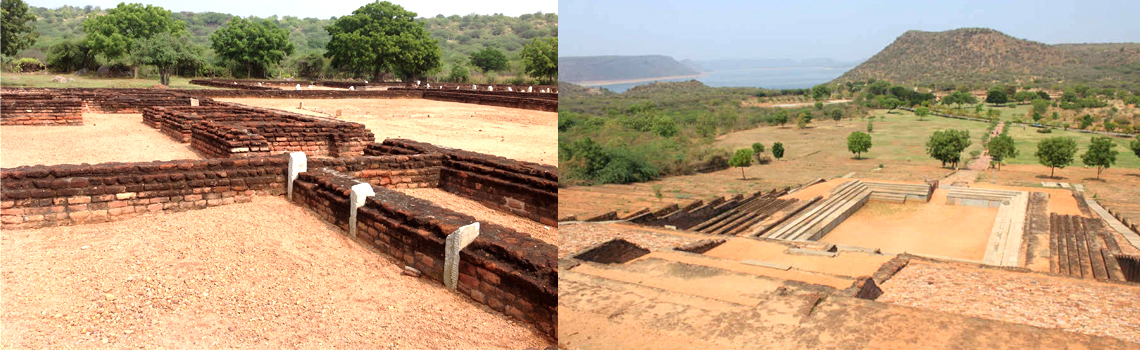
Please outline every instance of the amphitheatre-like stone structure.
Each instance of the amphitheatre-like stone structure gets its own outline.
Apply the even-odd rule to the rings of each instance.
[[[494,210],[548,225],[556,224],[557,200],[557,168],[408,140],[385,140],[380,144],[363,124],[211,100],[212,96],[250,96],[281,98],[322,96],[326,98],[430,98],[431,92],[415,89],[386,91],[288,90],[251,86],[246,82],[237,90],[49,89],[3,89],[3,125],[81,125],[83,112],[143,114],[143,123],[181,143],[187,143],[205,159],[123,163],[24,166],[0,169],[0,217],[3,230],[108,222],[147,213],[185,211],[249,201],[255,196],[279,196],[292,187],[291,201],[346,231],[355,226],[357,238],[401,264],[416,268],[432,280],[443,281],[446,238],[461,227],[478,222],[474,217],[392,190],[406,188],[436,188],[479,202]],[[458,291],[478,302],[533,326],[553,337],[557,326],[557,247],[519,231],[489,223],[480,223],[478,237],[458,253]],[[469,102],[539,109],[557,108],[556,98],[528,98],[478,93]],[[359,207],[350,205],[354,190],[363,186],[372,190]],[[306,162],[306,171],[290,176],[290,155]],[[230,87],[224,80],[199,84]]]
[[[591,320],[606,326],[563,328],[565,340],[584,347],[608,347],[591,339],[614,339],[632,335],[609,329],[629,327],[659,339],[710,341],[702,346],[749,349],[751,344],[766,344],[775,348],[864,345],[868,336],[885,347],[950,348],[971,342],[983,327],[987,336],[1028,347],[1083,346],[1095,348],[1131,348],[1140,338],[1126,334],[1128,322],[1106,310],[1140,307],[1140,302],[1090,301],[1084,306],[1098,310],[1084,315],[1086,327],[1022,328],[1053,316],[1028,311],[1001,311],[1004,304],[1036,300],[1036,307],[1050,309],[1059,297],[1056,289],[1091,288],[1108,300],[1128,299],[1140,293],[1136,248],[1128,242],[1137,233],[1114,217],[1091,209],[1096,203],[1075,190],[1050,190],[982,185],[974,186],[835,178],[815,180],[799,186],[637,210],[623,216],[613,211],[587,218],[561,217],[560,233],[566,242],[588,242],[560,253],[561,294],[560,305],[567,326]],[[1017,279],[1019,284],[984,285],[987,280]],[[937,302],[923,299],[933,291],[946,291]],[[938,270],[938,275],[908,272],[911,268],[923,271]],[[591,338],[576,335],[587,329],[596,330]],[[982,317],[963,323],[960,317]],[[982,279],[967,279],[976,275],[990,276]]]

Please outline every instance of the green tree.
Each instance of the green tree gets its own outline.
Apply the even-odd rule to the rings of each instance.
[[[944,168],[948,162],[957,167],[961,157],[961,152],[972,144],[969,136],[969,132],[965,130],[954,130],[940,130],[933,133],[926,143],[926,153],[932,157],[942,162]]]
[[[35,14],[29,12],[29,7],[21,0],[3,0],[0,4],[0,28],[0,53],[6,56],[14,56],[20,51],[34,44],[39,35],[31,23],[37,20]]]
[[[311,52],[302,56],[295,61],[295,66],[298,76],[307,79],[318,79],[321,75],[327,65],[327,61],[320,52]]]
[[[740,167],[742,174],[742,179],[746,179],[744,168],[750,166],[753,153],[751,149],[738,149],[729,161],[729,165],[733,167]]]
[[[501,52],[491,47],[485,47],[485,48],[470,55],[470,64],[479,68],[484,72],[495,71],[501,71],[507,69],[508,65],[508,58]]]
[[[325,57],[332,58],[331,64],[336,67],[371,71],[374,80],[380,81],[381,72],[392,72],[407,82],[440,68],[442,52],[436,39],[432,39],[424,28],[424,24],[416,21],[416,14],[388,1],[380,2],[376,1],[363,6],[353,11],[352,15],[342,17],[325,27],[331,38],[326,47]]]
[[[839,108],[835,108],[828,111],[827,114],[835,121],[837,125],[842,118],[842,112]]]
[[[1051,98],[1050,95],[1046,92],[1042,90],[1039,90],[1036,92],[1039,98],[1047,101],[1052,99]]]
[[[1130,150],[1138,157],[1140,157],[1140,135],[1136,136],[1136,140],[1132,140],[1129,145]]]
[[[850,133],[847,139],[847,146],[848,150],[856,155],[855,159],[860,159],[861,153],[866,152],[872,147],[872,140],[870,135],[859,131]]]
[[[999,170],[1004,160],[1018,157],[1018,153],[1019,153],[1015,146],[1015,142],[1011,137],[1004,133],[992,139],[991,139],[987,145],[987,149],[989,154],[998,165]]]
[[[1098,181],[1102,171],[1110,167],[1115,163],[1118,152],[1115,148],[1117,146],[1109,136],[1093,136],[1087,151],[1081,157],[1084,164],[1088,166],[1093,166],[1097,167],[1097,177]]]
[[[947,105],[951,104],[956,105],[960,111],[962,104],[972,104],[977,103],[977,99],[971,94],[967,92],[959,91],[954,91],[940,100],[941,104]]]
[[[831,95],[832,91],[831,87],[827,83],[817,85],[812,88],[812,96],[814,100],[818,101],[822,101],[826,99]]]
[[[53,70],[61,72],[71,72],[96,65],[96,59],[95,55],[85,41],[68,39],[60,42],[54,45],[49,49],[47,58],[48,64]]]
[[[919,120],[923,120],[924,117],[930,115],[930,111],[928,107],[918,107],[914,110],[914,114],[918,117]]]
[[[1025,90],[1018,91],[1013,95],[1014,100],[1019,102],[1032,100],[1038,98],[1037,94],[1031,91]]]
[[[772,122],[777,124],[781,127],[788,122],[788,112],[784,109],[778,109],[774,116],[772,118]]]
[[[773,156],[778,160],[781,159],[784,155],[785,150],[783,145],[781,142],[777,142],[773,144],[772,149]]]
[[[1008,102],[1009,98],[1006,91],[1006,88],[1002,86],[994,86],[988,91],[987,96],[984,102],[995,104],[1003,104]]]
[[[796,122],[797,128],[802,129],[806,128],[813,118],[813,116],[810,110],[805,109],[801,110],[797,116]]]
[[[170,11],[157,6],[137,4],[120,3],[117,7],[108,10],[106,15],[98,16],[88,19],[82,23],[88,44],[95,53],[103,55],[108,60],[132,59],[129,51],[133,46],[135,40],[148,39],[160,33],[168,33],[174,35],[178,35],[184,32],[186,27],[185,22],[173,19]],[[134,77],[137,78],[137,66],[134,62],[124,61],[134,67]]]
[[[893,111],[893,110],[901,105],[901,101],[893,96],[883,98],[880,104],[883,108],[887,108],[889,111]]]
[[[1040,141],[1037,146],[1037,150],[1035,154],[1041,164],[1051,168],[1050,177],[1054,177],[1054,168],[1064,168],[1073,162],[1077,150],[1077,146],[1074,139],[1067,137],[1052,137]]]
[[[451,70],[448,75],[447,80],[451,82],[464,83],[469,80],[469,73],[466,67],[461,65],[455,65]]]
[[[558,71],[558,41],[556,37],[546,39],[536,38],[524,47],[521,54],[521,58],[527,74],[540,80],[546,82],[552,82],[557,79]]]
[[[751,145],[752,150],[759,163],[760,158],[763,154],[765,150],[765,146],[761,143],[760,142],[756,142]]]
[[[867,125],[867,132],[869,133],[873,133],[873,121],[869,121]]]
[[[160,84],[169,86],[171,71],[176,65],[202,61],[201,56],[204,50],[199,46],[191,42],[188,36],[173,36],[169,33],[160,33],[152,37],[134,41],[131,51],[135,62],[156,66],[160,73]]]
[[[279,63],[284,57],[293,53],[295,47],[289,40],[289,33],[284,29],[280,28],[268,20],[256,22],[238,17],[233,17],[227,24],[210,35],[213,50],[220,56],[246,66],[247,70],[246,78],[252,78],[252,66],[266,67]]]

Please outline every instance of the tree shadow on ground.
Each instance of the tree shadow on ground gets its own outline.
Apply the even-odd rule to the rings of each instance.
[[[1036,175],[1035,178],[1041,179],[1060,180],[1064,180],[1069,179],[1063,176],[1052,176],[1052,177],[1048,175]]]
[[[1107,182],[1104,178],[1098,179],[1094,177],[1088,177],[1090,178],[1085,178],[1081,180],[1083,181],[1087,181],[1096,182],[1105,183]]]

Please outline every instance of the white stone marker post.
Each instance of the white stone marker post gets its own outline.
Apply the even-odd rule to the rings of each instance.
[[[461,250],[476,239],[480,233],[479,228],[479,223],[477,222],[459,228],[447,236],[445,248],[445,260],[444,265],[443,280],[447,288],[454,290],[457,289],[459,274],[459,263]]]
[[[198,99],[192,98],[190,100],[190,106],[200,106],[199,101]]]
[[[290,201],[292,200],[293,184],[299,173],[307,171],[307,160],[305,152],[293,152],[289,154],[288,176],[287,189],[287,194]]]
[[[375,195],[375,193],[372,187],[369,183],[358,183],[350,188],[350,210],[349,231],[350,237],[356,237],[357,215],[358,208],[364,205],[367,197]]]

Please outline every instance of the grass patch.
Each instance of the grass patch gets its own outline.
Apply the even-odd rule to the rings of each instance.
[[[985,123],[932,116],[925,117],[921,122],[912,112],[896,110],[889,114],[884,110],[876,110],[872,112],[874,127],[871,150],[862,154],[860,162],[865,162],[870,169],[885,160],[908,161],[936,161],[925,154],[925,143],[934,131],[946,129],[963,129],[969,131],[973,144],[963,152],[963,158],[968,157],[969,152],[982,149],[981,138],[989,125]],[[790,127],[764,127],[732,133],[723,138],[717,145],[730,149],[747,148],[754,142],[763,142],[769,150],[772,143],[778,141],[783,142],[787,150],[784,158],[798,158],[818,151],[825,156],[854,157],[846,148],[846,137],[853,131],[866,131],[866,126],[870,119],[857,119],[842,120],[838,126],[831,120],[812,121],[812,128],[801,130]]]
[[[1102,135],[1086,134],[1073,131],[1066,131],[1059,129],[1055,129],[1049,134],[1036,133],[1037,128],[1013,126],[1009,131],[1010,136],[1014,138],[1019,154],[1018,158],[1006,160],[1006,164],[1040,164],[1034,154],[1037,149],[1037,142],[1049,137],[1073,137],[1079,147],[1072,166],[1084,167],[1079,157],[1087,150],[1093,136],[1104,136]],[[1114,168],[1127,168],[1134,169],[1140,167],[1140,158],[1133,154],[1128,147],[1133,138],[1121,138],[1113,137],[1114,142],[1119,146],[1115,149],[1119,152]]]
[[[0,86],[7,87],[32,87],[55,88],[150,88],[159,83],[159,76],[135,79],[127,78],[98,78],[90,76],[78,76],[70,74],[45,74],[33,73],[25,74],[5,73],[0,78]],[[191,79],[172,75],[169,88],[186,89],[214,89],[209,87],[188,84]],[[76,79],[73,83],[57,83],[50,80],[56,76]]]

